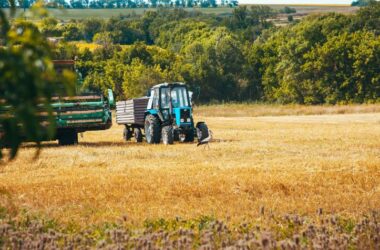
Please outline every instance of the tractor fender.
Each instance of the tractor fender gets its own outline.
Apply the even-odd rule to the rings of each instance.
[[[153,115],[157,117],[158,117],[159,120],[161,121],[161,120],[158,113],[157,114],[157,110],[151,109],[153,110],[147,110],[144,115],[144,122],[146,118],[148,115]]]
[[[147,110],[146,112],[145,110],[144,117],[145,120],[146,116],[150,115],[154,115],[157,116],[157,111],[155,110]]]
[[[198,128],[200,124],[206,124],[206,122],[202,121],[198,121],[200,122],[197,122],[195,127]]]
[[[145,114],[144,120],[146,116],[149,115],[153,115],[158,117],[161,123],[165,121],[164,120],[162,113],[161,114],[160,110],[150,109],[152,110],[147,110]]]

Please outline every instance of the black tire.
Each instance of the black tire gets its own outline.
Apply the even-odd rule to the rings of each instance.
[[[67,129],[59,131],[58,140],[59,145],[63,146],[72,145],[78,144],[78,133],[74,130],[76,129]]]
[[[174,138],[173,131],[173,127],[171,126],[164,126],[162,129],[162,140],[165,145],[169,145],[173,144]]]
[[[180,141],[180,135],[179,130],[174,130],[173,133],[173,137],[174,141]]]
[[[194,132],[191,128],[191,130],[186,131],[185,135],[184,142],[193,142],[194,140]]]
[[[145,120],[144,128],[145,130],[145,135],[147,143],[151,144],[155,143],[156,144],[160,143],[161,135],[161,127],[159,121],[159,120],[156,116],[152,115],[148,115]]]
[[[198,122],[200,123],[197,123],[196,127],[197,131],[197,134],[198,142],[200,142],[204,139],[208,137],[209,135],[208,127],[207,127],[206,123],[202,122]]]
[[[126,125],[123,131],[123,139],[126,141],[130,140],[132,136],[132,133],[130,127]]]
[[[143,137],[142,132],[140,128],[134,128],[134,136],[137,143],[141,143],[143,141]]]

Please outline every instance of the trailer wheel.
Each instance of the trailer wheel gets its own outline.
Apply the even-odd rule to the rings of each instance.
[[[206,124],[207,123],[202,122],[198,122],[196,126],[197,132],[197,134],[198,142],[202,142],[201,141],[209,136],[208,128]]]
[[[165,145],[168,145],[173,144],[174,138],[173,131],[173,127],[171,126],[164,126],[162,129],[162,140]]]
[[[134,128],[134,136],[137,143],[141,143],[143,139],[142,132],[140,128]]]
[[[157,117],[153,115],[148,115],[145,120],[145,124],[144,125],[146,141],[150,144],[156,143],[154,144],[156,144],[160,143],[161,135],[161,127],[159,121]]]
[[[132,133],[130,127],[127,125],[125,125],[125,127],[123,131],[123,139],[126,141],[130,140],[132,136]]]
[[[59,130],[58,141],[59,145],[64,146],[69,145],[73,145],[78,144],[78,133],[74,130],[76,129],[65,129],[60,131]]]

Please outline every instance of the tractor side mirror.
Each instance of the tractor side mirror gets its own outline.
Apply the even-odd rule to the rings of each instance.
[[[114,97],[113,93],[111,89],[108,89],[108,99],[110,107],[114,107],[115,105]]]
[[[193,94],[195,94],[191,91],[189,91],[189,94],[190,104],[192,107],[194,103],[193,102]]]

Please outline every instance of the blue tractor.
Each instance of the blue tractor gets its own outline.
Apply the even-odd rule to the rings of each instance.
[[[146,97],[117,102],[116,107],[116,123],[125,125],[123,136],[126,141],[134,137],[137,142],[142,142],[143,138],[142,130],[144,129],[146,141],[151,144],[156,144],[162,142],[165,144],[173,144],[173,141],[189,142],[193,142],[196,135],[199,142],[210,135],[207,126],[204,122],[198,122],[195,126],[193,116],[193,112],[191,100],[191,93],[184,83],[164,83],[153,86],[148,92]]]
[[[164,144],[173,144],[173,141],[189,142],[193,142],[196,135],[199,141],[207,137],[209,132],[205,122],[198,122],[195,126],[193,116],[193,112],[191,100],[191,93],[184,83],[163,83],[153,86],[150,90],[148,94],[149,99],[145,116],[144,128],[146,140],[149,143],[160,143],[161,139]]]

